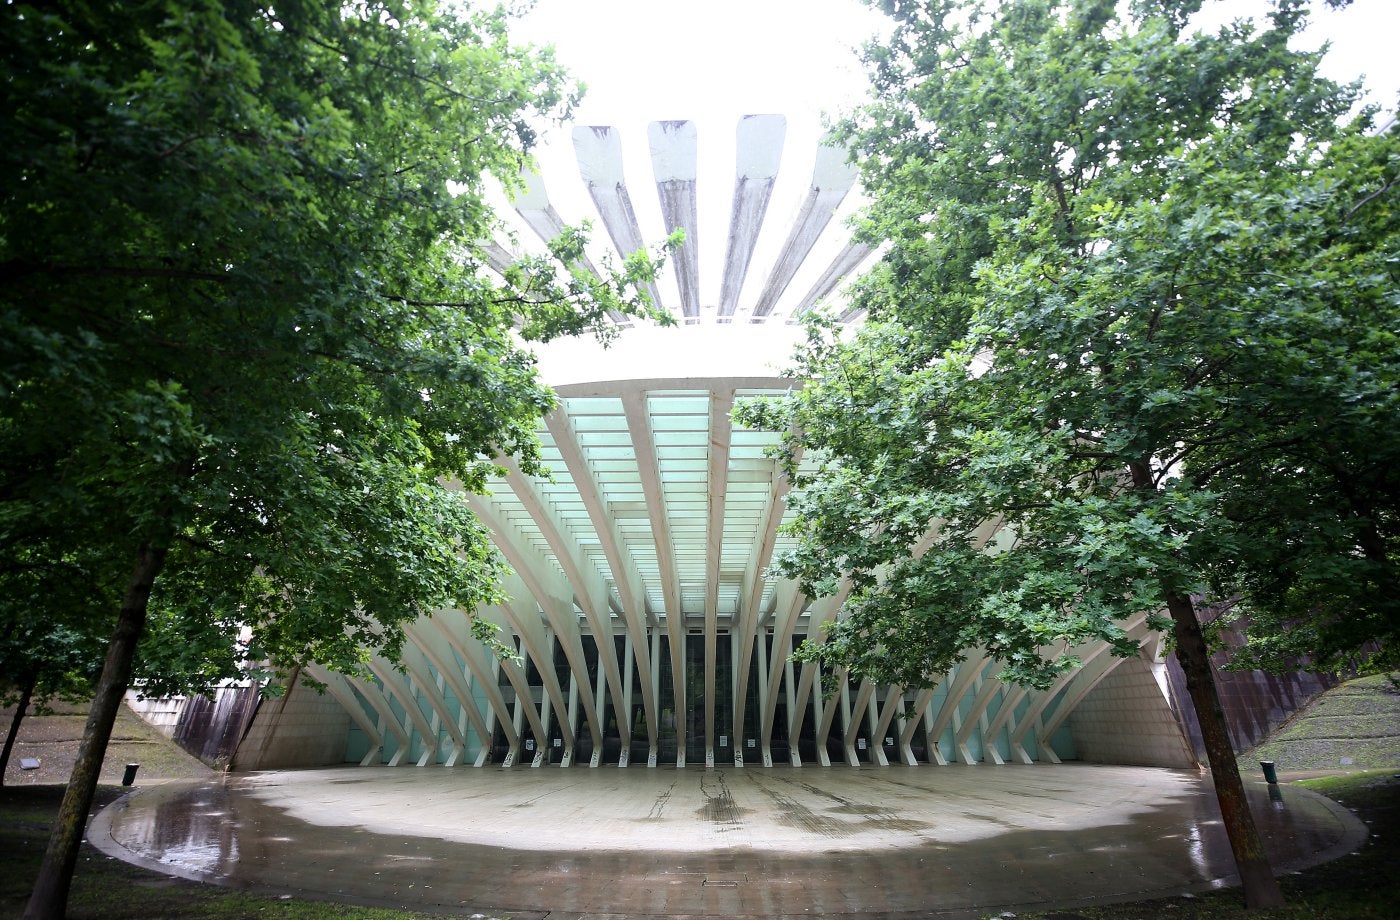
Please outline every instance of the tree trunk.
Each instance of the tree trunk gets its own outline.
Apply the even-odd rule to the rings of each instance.
[[[1194,606],[1189,598],[1181,595],[1167,595],[1167,608],[1173,620],[1177,654],[1202,734],[1223,821],[1241,880],[1247,908],[1256,909],[1283,905],[1285,900],[1274,876],[1249,807],[1217,691],[1208,651]]]
[[[144,629],[152,585],[163,565],[169,546],[147,543],[141,547],[123,600],[85,728],[83,740],[61,804],[59,814],[30,899],[23,915],[24,920],[63,920],[72,877],[111,732],[132,671],[137,644]]]
[[[26,675],[10,728],[0,755],[0,786],[4,786],[4,777],[21,724],[31,701],[33,691],[37,683],[37,673],[30,675]]]
[[[1166,604],[1173,621],[1177,655],[1201,730],[1222,819],[1240,878],[1248,910],[1284,905],[1283,895],[1271,868],[1246,798],[1235,755],[1219,698],[1209,654],[1193,602],[1184,594],[1167,591]],[[1148,463],[1146,459],[1129,465],[1134,488],[1155,493],[1156,486]]]

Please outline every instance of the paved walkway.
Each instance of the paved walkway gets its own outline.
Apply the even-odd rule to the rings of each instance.
[[[106,852],[174,875],[284,894],[403,906],[445,913],[525,918],[712,917],[795,917],[834,913],[870,917],[961,917],[1181,893],[1229,883],[1231,860],[1209,782],[1192,771],[1070,764],[1066,765],[763,769],[515,769],[347,768],[238,775],[212,780],[175,782],[139,791],[98,815],[88,837]],[[1321,796],[1285,785],[1272,802],[1266,785],[1251,785],[1252,804],[1279,872],[1331,858],[1361,845],[1366,829],[1353,815]]]

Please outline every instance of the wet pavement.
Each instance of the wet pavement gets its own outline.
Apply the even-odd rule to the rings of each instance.
[[[531,918],[708,917],[792,917],[834,913],[870,917],[975,917],[1006,910],[1065,907],[1199,890],[1231,882],[1231,858],[1208,778],[1192,771],[1064,763],[1060,765],[852,768],[594,769],[345,768],[245,774],[145,788],[111,806],[94,819],[88,838],[106,852],[169,874],[274,893],[408,907],[437,913]],[[1251,804],[1277,871],[1288,871],[1351,851],[1364,840],[1366,828],[1344,808],[1305,789],[1250,784]]]

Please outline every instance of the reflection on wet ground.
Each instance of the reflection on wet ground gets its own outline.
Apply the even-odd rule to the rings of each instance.
[[[156,787],[119,802],[95,820],[90,837],[109,852],[174,874],[236,886],[442,911],[536,917],[552,912],[633,916],[713,915],[767,917],[829,913],[952,917],[1041,905],[1065,906],[1215,885],[1232,872],[1229,853],[1209,782],[1192,771],[1068,764],[1064,765],[768,769],[474,769],[358,768],[262,773]],[[1345,810],[1305,790],[1285,787],[1274,802],[1263,783],[1251,788],[1251,802],[1276,866],[1291,868],[1360,844],[1365,829]]]

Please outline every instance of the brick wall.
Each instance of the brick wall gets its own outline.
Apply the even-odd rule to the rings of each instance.
[[[1225,648],[1212,655],[1212,662],[1215,667],[1215,678],[1231,741],[1236,752],[1243,752],[1254,746],[1320,693],[1339,682],[1335,676],[1309,672],[1301,670],[1282,675],[1274,675],[1256,671],[1224,671],[1231,649],[1243,645],[1246,640],[1247,620],[1241,620],[1223,629],[1221,635]],[[1185,684],[1185,676],[1173,654],[1168,660],[1168,675],[1174,696],[1183,712],[1185,728],[1197,755],[1204,759],[1204,744]],[[1215,612],[1207,608],[1199,611],[1203,621],[1213,620]]]

